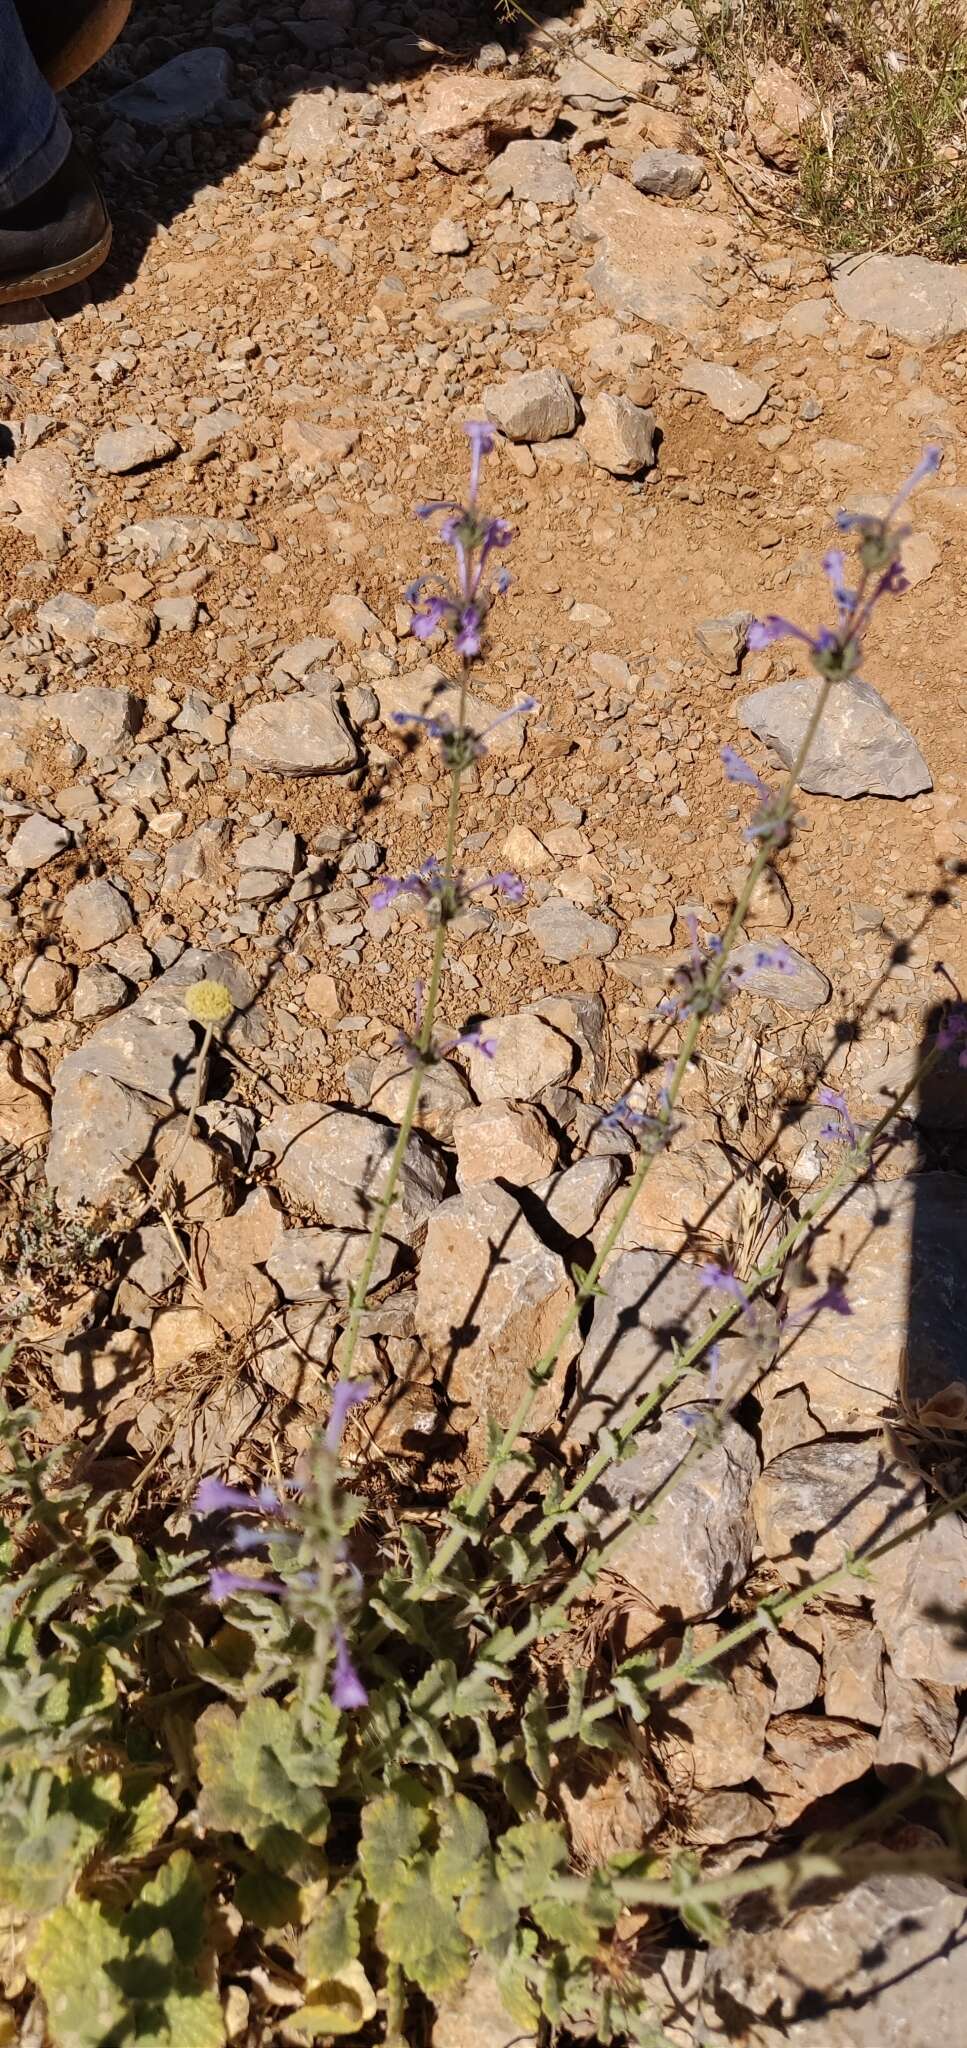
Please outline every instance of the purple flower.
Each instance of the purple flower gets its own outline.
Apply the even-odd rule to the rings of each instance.
[[[367,1380],[340,1380],[333,1390],[331,1409],[324,1440],[327,1451],[334,1456],[339,1451],[347,1417],[352,1408],[370,1398],[374,1390],[371,1382]]]
[[[274,1514],[282,1513],[282,1504],[274,1490],[264,1485],[260,1488],[256,1496],[241,1489],[227,1486],[215,1478],[206,1478],[200,1482],[192,1506],[195,1513],[200,1516],[208,1516],[216,1513],[236,1510]]]
[[[272,1578],[247,1576],[227,1567],[213,1569],[209,1578],[209,1596],[214,1603],[219,1604],[241,1593],[251,1592],[272,1595],[284,1595],[286,1588],[282,1581]]]
[[[726,745],[719,750],[727,779],[732,782],[746,785],[756,789],[765,800],[771,796],[771,792],[756,772],[733,747]]]
[[[819,1089],[819,1099],[823,1106],[834,1111],[836,1120],[823,1125],[820,1134],[822,1138],[835,1142],[843,1142],[855,1148],[859,1142],[859,1137],[845,1098],[841,1093],[824,1086]]]
[[[513,530],[504,519],[480,515],[477,502],[483,458],[492,451],[496,441],[493,429],[487,422],[471,421],[465,429],[471,442],[471,468],[466,504],[453,500],[432,501],[417,507],[417,516],[424,521],[443,513],[439,536],[455,555],[456,572],[453,584],[442,578],[421,576],[407,589],[407,600],[415,607],[410,629],[419,640],[426,640],[440,627],[449,634],[457,651],[466,661],[475,658],[481,650],[483,624],[491,598],[506,591],[510,579],[502,572],[491,583],[487,572],[492,552],[510,545]],[[431,582],[438,586],[431,595],[425,595],[426,585]]]
[[[700,1277],[706,1287],[725,1294],[742,1306],[746,1306],[748,1302],[747,1292],[733,1271],[728,1267],[717,1261],[712,1261],[705,1264],[700,1270]]]
[[[464,423],[463,430],[471,442],[471,471],[468,489],[468,500],[471,505],[475,504],[478,492],[480,475],[483,458],[493,452],[496,441],[495,431],[489,422],[472,420]]]
[[[794,974],[796,970],[794,962],[786,947],[780,943],[769,946],[765,945],[755,946],[746,970],[770,970],[785,974]],[[741,967],[735,971],[741,975]]]
[[[338,1626],[334,1626],[333,1631],[336,1653],[330,1687],[330,1693],[333,1704],[343,1710],[353,1710],[365,1707],[368,1703],[368,1694],[352,1662],[343,1632]]]

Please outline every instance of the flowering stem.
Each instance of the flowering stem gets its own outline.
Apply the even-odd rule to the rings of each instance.
[[[468,1498],[465,1521],[455,1522],[437,1547],[426,1576],[436,1581],[447,1571],[476,1525],[496,1485],[499,1473],[529,1421],[538,1392],[552,1374],[564,1343],[577,1325],[585,1303],[595,1294],[598,1279],[616,1246],[653,1163],[659,1146],[651,1145],[643,1153],[592,1264],[577,1285],[574,1297],[541,1356],[531,1369],[530,1382],[506,1428],[496,1452]],[[757,884],[773,856],[770,844],[762,844],[756,852],[726,927],[719,952],[709,964],[702,992],[713,1003],[727,971],[730,956]],[[800,773],[823,716],[833,679],[824,678],[803,738],[777,800],[776,817],[781,822],[788,818]],[[666,1132],[704,1023],[704,1015],[692,1012],[657,1121]],[[701,1348],[720,1329],[726,1328],[738,1311],[738,1304],[721,1312]]]
[[[386,1185],[376,1207],[365,1257],[351,1296],[347,1326],[338,1357],[340,1377],[350,1378],[358,1349],[360,1329],[375,1266],[415,1122],[432,1036],[447,944],[451,887],[455,872],[457,828],[465,760],[461,746],[453,750],[442,874],[443,883],[422,1018],[416,1044],[417,1052],[404,1109],[388,1167]],[[460,735],[465,730],[468,662],[462,660],[456,730]]]

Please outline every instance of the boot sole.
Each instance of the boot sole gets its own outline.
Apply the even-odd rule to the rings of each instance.
[[[99,241],[81,254],[69,261],[46,270],[36,271],[17,279],[0,280],[0,306],[7,306],[32,300],[41,300],[85,280],[102,265],[110,250],[112,239],[112,229],[109,222]]]
[[[100,0],[75,35],[55,52],[44,67],[45,76],[55,92],[61,92],[89,70],[117,40],[128,20],[134,0]]]

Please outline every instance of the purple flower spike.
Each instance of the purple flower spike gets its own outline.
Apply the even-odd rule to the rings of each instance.
[[[794,974],[796,970],[794,961],[786,948],[780,944],[771,946],[761,945],[756,947],[752,955],[751,963],[753,970],[770,970],[785,974]]]
[[[835,1142],[845,1143],[855,1147],[859,1142],[859,1137],[845,1098],[841,1093],[824,1086],[819,1089],[819,1098],[822,1105],[835,1112],[836,1121],[823,1126],[820,1134],[822,1138]]]
[[[331,1701],[337,1708],[350,1711],[365,1707],[368,1703],[368,1694],[353,1664],[342,1630],[334,1626],[333,1633],[336,1652],[330,1688]]]
[[[347,1417],[353,1407],[369,1399],[374,1390],[371,1382],[367,1380],[350,1381],[341,1379],[333,1390],[331,1411],[325,1434],[325,1447],[332,1455],[336,1455],[340,1447]]]
[[[771,793],[766,785],[749,763],[731,746],[725,745],[719,750],[727,780],[754,788],[764,798],[768,798]]]
[[[259,1504],[255,1497],[242,1489],[231,1487],[214,1478],[205,1478],[199,1483],[192,1506],[194,1514],[204,1517],[217,1513],[236,1510],[255,1511]]]
[[[713,1261],[704,1265],[700,1270],[700,1276],[705,1286],[725,1294],[743,1306],[747,1304],[747,1292],[732,1270],[719,1262]]]
[[[283,1595],[286,1589],[282,1581],[270,1578],[249,1576],[236,1572],[230,1568],[216,1568],[209,1576],[209,1597],[217,1605],[241,1593],[252,1592],[270,1595]]]

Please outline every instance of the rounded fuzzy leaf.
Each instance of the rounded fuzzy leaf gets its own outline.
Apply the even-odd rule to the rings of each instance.
[[[307,1992],[307,2003],[293,2014],[287,2023],[286,2033],[295,2028],[311,2037],[321,2034],[337,2037],[355,2034],[375,2016],[377,2008],[376,1998],[361,1965],[356,1961],[350,1961],[336,1975],[311,1982]]]
[[[433,1882],[442,1897],[460,1897],[472,1887],[489,1851],[489,1833],[485,1816],[475,1803],[462,1794],[457,1794],[439,1806],[440,1845],[433,1859]]]
[[[333,1782],[338,1768],[338,1743],[317,1746],[304,1741],[296,1715],[268,1699],[250,1700],[239,1717],[226,1702],[213,1705],[200,1717],[196,1732],[196,1750],[201,1789],[198,1805],[202,1819],[214,1829],[241,1834],[247,1845],[268,1855],[276,1867],[286,1867],[286,1836],[311,1844],[324,1843],[328,1827],[328,1805],[319,1787]]]
[[[408,1866],[419,1849],[426,1823],[424,1816],[394,1791],[370,1803],[364,1810],[359,1858],[371,1895],[379,1903],[386,1903],[397,1895],[401,1884],[405,1881]]]
[[[302,1936],[298,1956],[298,1966],[305,1978],[314,1983],[321,1979],[339,1975],[359,1956],[358,1905],[361,1893],[361,1884],[351,1879],[336,1885],[326,1898]]]
[[[463,1979],[469,1967],[470,1951],[452,1903],[441,1900],[433,1886],[427,1857],[405,1869],[393,1900],[381,1910],[379,1925],[380,1938],[386,1955],[431,1997],[444,1992]]]
[[[45,2001],[50,2035],[57,2048],[98,2048],[125,2019],[126,1999],[107,1971],[124,1960],[128,1948],[118,1923],[93,1902],[74,1899],[48,1915],[40,1927],[28,1954],[28,1968]]]

